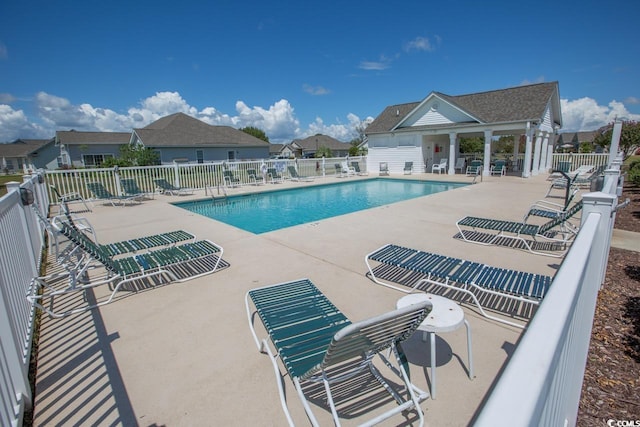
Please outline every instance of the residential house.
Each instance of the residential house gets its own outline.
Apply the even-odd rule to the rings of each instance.
[[[58,167],[57,158],[57,149],[54,145],[54,139],[18,139],[10,143],[0,144],[0,173],[7,174],[29,173],[31,171],[41,168],[54,169]]]
[[[567,132],[558,134],[555,143],[555,151],[579,152],[581,143],[593,143],[595,137],[597,133],[596,131],[584,131],[580,132]]]
[[[490,171],[493,139],[505,135],[513,135],[517,141],[525,134],[525,156],[522,177],[543,173],[549,168],[556,134],[562,123],[558,82],[552,82],[521,86],[485,92],[453,96],[434,91],[421,101],[387,106],[365,130],[368,149],[367,170],[377,170],[380,162],[386,162],[391,173],[402,173],[405,162],[412,161],[415,172],[431,171],[432,165],[446,158],[448,174],[455,174],[455,166],[459,151],[459,137],[483,137],[485,142],[483,175],[489,175]],[[519,146],[515,143],[513,159],[517,158]],[[516,162],[511,167],[518,167]]]
[[[349,154],[350,144],[342,142],[329,136],[320,134],[317,134],[306,138],[293,140],[289,145],[290,150],[296,158],[311,158],[316,157],[316,152],[321,148],[328,148],[331,152],[332,157],[344,157]]]
[[[231,161],[241,159],[268,158],[270,144],[246,133],[227,126],[213,126],[182,113],[176,113],[162,118],[143,128],[137,128],[130,132],[88,132],[71,130],[56,132],[55,144],[59,149],[59,166],[88,167],[99,167],[106,158],[119,156],[121,146],[129,144],[138,144],[156,151],[159,156],[159,164],[170,164],[174,162],[197,163]]]
[[[249,134],[228,126],[214,126],[182,113],[175,113],[160,119],[143,128],[134,129],[131,135],[131,144],[138,144],[156,151],[159,155],[161,164],[169,164],[175,162],[202,163],[209,162],[232,161],[244,159],[260,159],[269,157],[270,144]]]
[[[131,132],[98,132],[69,130],[70,131],[56,131],[55,144],[59,149],[59,156],[58,163],[60,167],[85,167],[89,168],[94,167],[99,167],[106,158],[119,156],[121,146],[129,144],[131,137]]]
[[[269,157],[272,158],[284,157],[288,158],[290,157],[288,153],[284,153],[283,150],[284,150],[286,146],[285,144],[281,144],[271,143],[269,149]]]

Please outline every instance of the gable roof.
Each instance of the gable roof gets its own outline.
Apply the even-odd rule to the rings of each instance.
[[[134,132],[146,147],[201,146],[268,146],[269,143],[244,132],[228,126],[213,126],[183,113],[175,113],[160,119],[143,128],[134,129]]]
[[[18,139],[10,143],[0,144],[0,156],[5,157],[26,157],[33,153],[52,141],[52,139]]]
[[[347,143],[345,143],[326,135],[318,134],[303,139],[299,139],[293,140],[291,144],[296,144],[304,150],[316,150],[321,147],[326,147],[332,150],[341,150],[348,149],[350,145]]]
[[[69,130],[71,131],[57,131],[55,139],[57,144],[74,145],[93,145],[116,144],[120,145],[130,143],[131,132],[94,132]]]
[[[579,132],[566,132],[558,134],[556,140],[556,144],[578,144],[584,142],[593,142],[594,139],[598,131],[581,131]]]
[[[516,87],[485,92],[454,96],[449,95],[439,92],[432,92],[423,101],[389,106],[366,128],[366,134],[385,132],[389,132],[399,127],[411,114],[428,101],[438,98],[444,101],[479,123],[499,123],[529,121],[538,121],[542,119],[550,102],[554,103],[553,107],[559,112],[559,103],[558,82],[550,82]]]

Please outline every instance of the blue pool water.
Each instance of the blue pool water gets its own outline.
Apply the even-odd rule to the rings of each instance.
[[[190,211],[234,226],[253,233],[259,234],[375,207],[458,188],[467,184],[394,179],[370,179],[276,191],[272,191],[248,195],[231,196],[222,200],[205,200],[175,203],[180,207]]]

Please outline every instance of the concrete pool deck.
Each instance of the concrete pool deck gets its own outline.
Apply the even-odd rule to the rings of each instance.
[[[539,256],[515,249],[474,245],[455,238],[455,220],[468,215],[520,220],[533,201],[543,198],[549,185],[545,174],[527,179],[516,177],[484,177],[483,182],[454,190],[262,234],[255,235],[173,206],[169,202],[205,198],[203,190],[192,196],[159,196],[135,206],[115,207],[96,204],[92,212],[82,214],[93,224],[102,243],[178,229],[194,232],[199,239],[209,239],[224,247],[224,260],[230,265],[208,276],[123,296],[106,306],[62,319],[42,318],[39,343],[34,425],[57,425],[80,424],[162,426],[213,425],[286,425],[286,420],[280,406],[274,374],[268,357],[258,352],[249,330],[243,298],[251,288],[307,277],[351,320],[359,320],[394,309],[396,301],[405,294],[375,284],[366,275],[365,255],[386,243],[391,243],[523,271],[553,275],[562,259]],[[485,319],[466,303],[463,307],[472,330],[475,379],[469,380],[466,369],[466,336],[463,328],[437,336],[437,399],[421,403],[428,426],[468,425],[517,342],[522,330]],[[415,334],[406,345],[413,382],[427,391],[430,365],[428,345]],[[283,377],[288,404],[296,425],[309,424],[289,377]],[[336,177],[326,177],[313,183],[289,182],[228,190],[232,194],[335,182]],[[429,174],[390,177],[470,182],[472,178]],[[323,407],[313,408],[322,425],[333,425],[329,411]],[[343,419],[344,425],[356,425],[369,417]],[[398,415],[382,425],[397,425],[406,419]],[[98,298],[105,290],[95,291]]]

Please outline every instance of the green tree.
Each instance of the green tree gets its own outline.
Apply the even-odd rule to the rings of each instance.
[[[239,129],[239,130],[244,132],[257,138],[267,142],[270,142],[268,137],[264,131],[256,127],[250,126],[249,126]]]
[[[623,121],[619,144],[619,148],[624,154],[625,159],[636,152],[640,146],[640,123],[636,121]],[[614,123],[613,122],[598,129],[594,138],[593,143],[604,148],[609,148],[613,131],[613,127]]]
[[[507,136],[500,136],[498,140],[493,143],[493,151],[496,153],[513,153],[514,142],[513,144],[514,137],[512,134]]]
[[[330,158],[328,157],[333,157],[333,153],[332,153],[331,149],[325,146],[320,146],[317,150],[314,157],[318,158],[325,157]]]
[[[120,167],[139,166],[147,166],[159,164],[159,154],[149,148],[138,145],[133,146],[129,144],[120,146],[120,155],[117,157],[106,158],[102,164],[102,167],[112,167],[116,165]]]
[[[482,153],[484,150],[484,139],[481,137],[476,137],[466,138],[460,137],[460,153]]]

